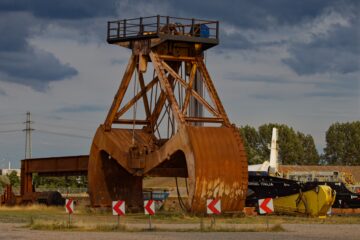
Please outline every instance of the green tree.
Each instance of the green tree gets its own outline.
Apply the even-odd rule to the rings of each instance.
[[[336,122],[330,126],[326,133],[326,146],[324,150],[323,161],[325,164],[334,165],[360,165],[360,121],[353,122],[341,123]]]
[[[313,137],[310,135],[305,135],[302,133],[298,132],[298,137],[302,144],[304,153],[304,157],[302,163],[304,165],[318,165],[320,161],[320,158],[318,152],[317,152]]]
[[[271,142],[272,134],[272,130],[275,126],[278,130],[279,159],[282,164],[296,164],[300,165],[319,164],[319,156],[315,147],[314,141],[312,135],[306,135],[300,132],[295,132],[294,129],[283,124],[277,124],[271,123],[269,124],[260,125],[257,132],[254,127],[246,126],[242,127],[240,131],[243,137],[245,148],[247,152],[249,164],[261,163],[269,159],[270,151],[269,146]]]
[[[10,184],[15,187],[19,186],[20,184],[20,180],[18,176],[16,171],[12,171],[9,175],[8,173],[7,175],[10,181]]]
[[[36,185],[36,187],[55,188],[61,187],[62,188],[68,187],[73,188],[83,187],[87,187],[87,177],[85,176],[65,176],[59,177],[37,176],[35,181],[34,182]]]
[[[240,128],[240,132],[242,137],[244,141],[244,146],[247,153],[248,163],[251,164],[256,164],[264,162],[265,160],[259,153],[259,145],[260,139],[256,129],[255,128],[248,125],[247,125]]]
[[[10,184],[10,181],[7,175],[0,175],[0,186],[4,186]]]
[[[285,165],[290,164],[301,164],[304,157],[302,144],[294,130],[286,125],[282,124],[265,124],[259,127],[259,134],[262,141],[261,145],[262,155],[269,156],[270,150],[268,146],[271,141],[272,129],[275,126],[278,130],[278,138],[279,152],[279,156],[281,163]]]

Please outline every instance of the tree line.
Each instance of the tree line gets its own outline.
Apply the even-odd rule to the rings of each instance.
[[[321,156],[317,150],[312,135],[296,131],[291,127],[284,124],[271,123],[262,125],[257,129],[248,125],[240,127],[239,130],[242,136],[247,154],[249,164],[257,164],[269,160],[270,151],[269,146],[271,142],[272,128],[276,127],[278,130],[279,160],[281,164],[288,165],[360,165],[360,121],[343,123],[335,123],[330,126],[326,133],[326,145]]]
[[[33,174],[33,184],[35,188],[41,187],[46,188],[66,188],[64,187],[73,188],[86,188],[87,186],[87,177],[85,176],[76,176],[60,177],[56,177],[40,176],[36,174]],[[11,173],[4,175],[0,175],[0,191],[5,185],[10,184],[14,187],[19,187],[20,185],[20,179],[16,171],[12,171]]]

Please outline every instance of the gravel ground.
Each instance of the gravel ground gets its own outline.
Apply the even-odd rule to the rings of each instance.
[[[284,239],[305,240],[309,239],[340,240],[360,240],[360,235],[358,232],[360,224],[282,224],[286,232],[208,232],[204,233],[200,232],[73,232],[45,231],[31,230],[18,223],[0,223],[0,239],[24,239],[49,240],[53,239],[58,240],[68,239],[85,240],[94,240],[103,239],[110,240],[114,239],[131,240],[136,240],[140,239],[147,240],[151,239],[181,240],[188,240],[192,239],[197,240],[204,239],[208,240],[231,239],[242,239],[261,240]],[[156,227],[161,228],[167,228],[169,224],[157,224]],[[179,229],[184,227],[171,224],[171,226]],[[245,229],[253,226],[246,224]]]

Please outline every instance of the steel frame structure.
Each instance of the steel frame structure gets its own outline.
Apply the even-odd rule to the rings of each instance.
[[[242,140],[236,127],[230,123],[204,62],[204,50],[219,43],[217,38],[212,42],[198,34],[201,24],[192,25],[191,34],[187,35],[176,29],[183,29],[181,25],[169,22],[156,31],[156,37],[142,30],[137,37],[118,36],[117,41],[112,38],[111,43],[131,49],[132,53],[116,95],[104,122],[98,129],[94,137],[90,153],[88,175],[90,199],[93,206],[110,206],[112,200],[123,199],[127,202],[128,211],[142,211],[142,180],[144,176],[183,177],[187,178],[189,194],[185,205],[188,210],[197,213],[204,211],[207,198],[222,198],[222,210],[230,212],[242,211],[247,191],[247,161]],[[195,102],[206,110],[206,116],[193,115],[190,102]],[[196,81],[201,81],[204,87],[204,93],[200,93],[194,86]],[[146,73],[152,66],[154,75],[148,79]],[[140,105],[144,106],[142,115],[136,112]],[[126,101],[125,95],[132,96]],[[215,30],[218,32],[218,22]]]

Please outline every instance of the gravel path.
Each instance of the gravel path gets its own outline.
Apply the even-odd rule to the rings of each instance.
[[[68,239],[85,240],[94,240],[103,239],[110,240],[114,239],[131,240],[136,240],[140,239],[145,240],[192,240],[190,239],[198,240],[202,239],[211,240],[227,239],[231,240],[240,239],[263,240],[282,239],[307,240],[309,239],[324,240],[360,240],[360,235],[358,232],[360,225],[356,224],[282,224],[286,232],[209,232],[205,233],[197,232],[71,232],[49,231],[41,231],[24,228],[22,224],[8,223],[0,223],[0,239],[11,239],[62,240]],[[186,228],[197,227],[187,224],[184,226],[169,224],[157,224],[156,227],[161,228],[175,227],[179,229],[186,227]],[[248,224],[240,227],[248,228],[252,226]],[[232,227],[227,225],[226,227]]]

